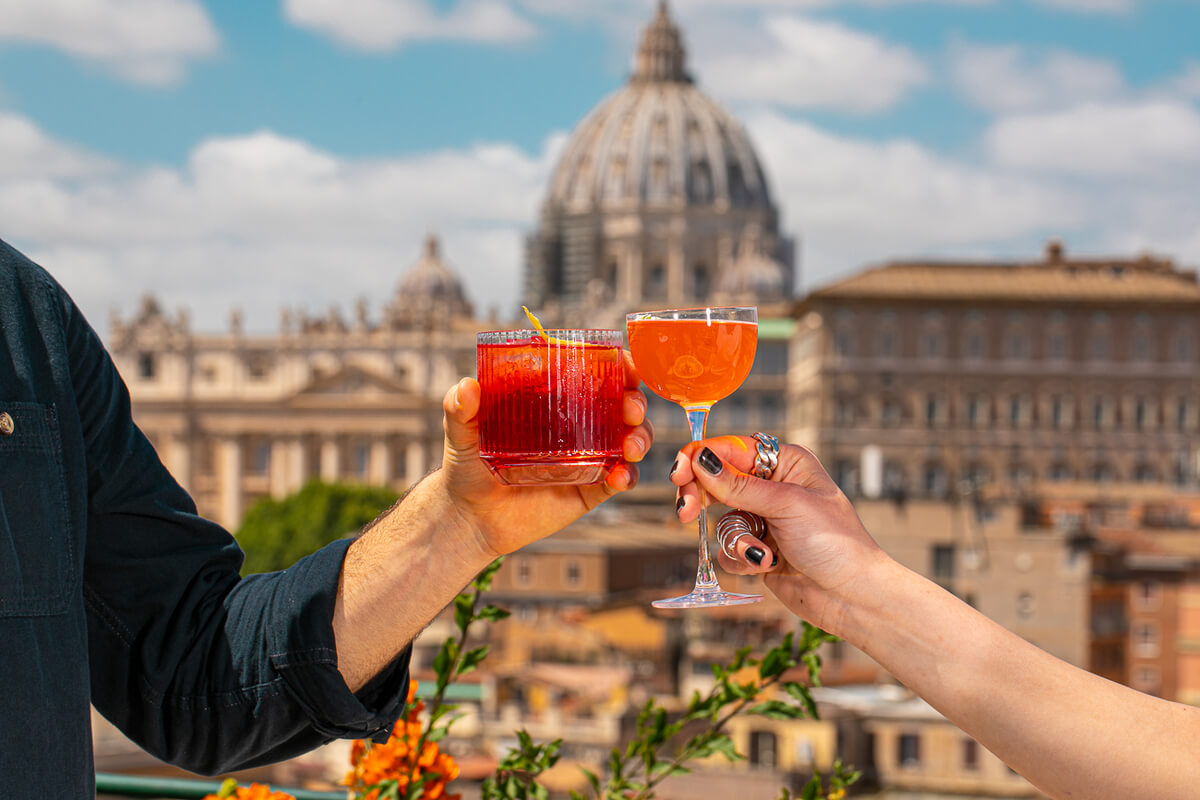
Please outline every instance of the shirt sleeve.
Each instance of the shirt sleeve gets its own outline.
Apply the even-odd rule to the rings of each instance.
[[[363,689],[352,694],[338,672],[332,619],[341,566],[349,541],[333,543],[282,572],[239,578],[243,555],[229,532],[198,516],[193,501],[164,468],[147,439],[132,421],[128,391],[98,337],[63,292],[63,320],[75,400],[86,457],[88,504],[82,592],[86,606],[93,705],[131,738],[157,757],[197,772],[210,774],[289,758],[334,738],[385,738],[402,711],[407,692],[409,651],[404,651]]]

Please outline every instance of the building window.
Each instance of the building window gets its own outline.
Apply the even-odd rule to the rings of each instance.
[[[1096,429],[1106,429],[1112,427],[1114,421],[1113,416],[1113,404],[1108,398],[1098,397],[1093,399],[1092,408],[1092,426]]]
[[[1155,427],[1156,421],[1152,402],[1145,398],[1137,398],[1134,403],[1134,407],[1133,414],[1135,427],[1139,430],[1147,430]]]
[[[1151,361],[1151,350],[1150,337],[1145,333],[1139,333],[1135,335],[1133,343],[1133,357],[1136,361],[1143,362]]]
[[[842,395],[837,397],[835,401],[835,424],[842,426],[848,426],[854,424],[856,417],[856,404],[854,398]]]
[[[838,330],[834,336],[834,352],[837,357],[845,358],[853,355],[853,336],[849,331],[843,330]]]
[[[897,755],[900,766],[911,768],[920,766],[920,738],[918,734],[910,733],[904,733],[899,736],[898,743]]]
[[[940,397],[935,394],[930,394],[926,396],[925,409],[925,419],[927,427],[931,428],[940,425],[943,421],[943,403]]]
[[[893,331],[889,330],[885,330],[880,333],[877,340],[877,355],[881,357],[890,358],[895,355],[895,335]]]
[[[896,496],[905,492],[908,487],[908,482],[905,470],[902,464],[896,461],[889,461],[885,463],[883,470],[883,488],[886,493],[891,496]]]
[[[938,497],[945,495],[947,487],[947,480],[945,468],[940,462],[932,461],[925,464],[922,476],[922,487],[927,495]]]
[[[1091,338],[1089,344],[1089,355],[1092,360],[1102,361],[1108,359],[1109,355],[1109,343],[1107,334],[1103,333],[1094,333]]]
[[[837,459],[833,465],[833,477],[835,482],[842,491],[848,495],[852,495],[856,492],[857,476],[857,469],[853,461],[842,459]]]
[[[1020,618],[1024,620],[1028,620],[1032,618],[1036,611],[1036,602],[1034,596],[1029,592],[1023,592],[1018,596],[1017,603],[1017,613]]]
[[[1196,415],[1196,404],[1188,398],[1181,397],[1177,400],[1176,407],[1176,428],[1181,431],[1191,430],[1194,426]]]
[[[530,583],[531,579],[531,563],[529,559],[525,557],[519,557],[516,563],[516,582],[521,585],[526,585]]]
[[[963,739],[962,760],[964,770],[973,772],[980,770],[980,764],[979,745],[974,739]]]
[[[901,424],[903,420],[903,408],[901,403],[898,399],[892,398],[887,398],[883,401],[882,414],[882,424],[886,427],[895,427]]]
[[[784,421],[779,398],[775,395],[767,394],[762,396],[760,405],[759,418],[760,426],[765,429],[776,429],[782,427]]]
[[[1157,695],[1161,691],[1159,670],[1154,667],[1145,666],[1135,669],[1133,675],[1132,688],[1148,694]]]
[[[1134,469],[1134,480],[1139,483],[1156,483],[1158,480],[1157,470],[1150,464],[1145,462],[1139,462]]]
[[[1007,340],[1007,356],[1011,359],[1025,359],[1028,354],[1028,344],[1026,336],[1022,333],[1011,333]]]
[[[777,737],[772,731],[757,730],[751,732],[750,743],[749,762],[753,765],[767,767],[774,767],[777,762]]]
[[[1155,610],[1159,607],[1161,600],[1161,586],[1157,581],[1151,580],[1140,580],[1135,585],[1135,601],[1137,610]]]
[[[565,577],[567,585],[574,586],[579,584],[581,577],[581,571],[579,563],[573,560],[566,562],[565,573]]]
[[[1091,482],[1100,483],[1112,483],[1115,479],[1115,470],[1108,462],[1101,461],[1095,463],[1092,467],[1090,474]]]
[[[1159,636],[1158,627],[1155,623],[1147,622],[1134,623],[1132,630],[1133,638],[1134,655],[1141,658],[1153,658],[1159,655]]]
[[[1174,360],[1178,362],[1188,362],[1194,360],[1195,348],[1192,336],[1180,333],[1174,338],[1173,353]]]
[[[647,295],[651,297],[660,297],[666,294],[666,275],[664,267],[660,262],[652,265],[648,273],[646,289]]]
[[[267,379],[270,369],[270,357],[267,353],[259,352],[248,354],[246,361],[246,367],[249,378],[253,381],[261,381]]]
[[[950,581],[955,578],[956,570],[956,549],[954,545],[936,544],[931,547],[932,569],[932,577],[939,581]]]
[[[944,337],[939,331],[928,331],[922,337],[921,355],[927,358],[941,358],[944,354]]]
[[[157,361],[154,353],[144,352],[138,354],[137,360],[138,368],[138,377],[144,380],[151,380],[156,377],[157,367]]]
[[[1066,338],[1064,334],[1060,332],[1054,332],[1049,335],[1047,346],[1047,354],[1050,359],[1057,360],[1061,360],[1066,358]]]
[[[986,398],[979,395],[972,395],[968,397],[966,413],[967,423],[970,427],[978,427],[985,425],[989,422],[986,410]]]
[[[710,290],[710,275],[707,266],[700,264],[696,264],[693,270],[693,284],[694,296],[699,299],[706,299]]]
[[[1072,472],[1068,464],[1064,462],[1055,462],[1049,467],[1048,476],[1051,482],[1065,482],[1072,480]]]
[[[1011,427],[1016,428],[1029,426],[1030,420],[1030,404],[1027,398],[1017,395],[1010,397],[1009,410],[1009,420]]]
[[[980,332],[972,331],[967,334],[964,346],[964,354],[969,359],[981,359],[984,354],[983,336]]]
[[[1028,464],[1021,462],[1014,462],[1009,465],[1008,474],[1011,486],[1022,487],[1032,484],[1034,476],[1034,471]]]

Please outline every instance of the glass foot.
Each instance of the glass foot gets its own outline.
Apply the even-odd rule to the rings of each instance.
[[[701,608],[750,604],[759,602],[763,600],[763,595],[743,594],[725,591],[719,588],[708,590],[696,590],[684,596],[653,601],[651,605],[657,608]]]

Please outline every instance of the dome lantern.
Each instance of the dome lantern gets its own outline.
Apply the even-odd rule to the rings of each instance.
[[[665,0],[660,0],[656,17],[643,32],[636,56],[631,82],[674,82],[691,83],[691,78],[686,69],[686,55],[679,29],[670,18]]]

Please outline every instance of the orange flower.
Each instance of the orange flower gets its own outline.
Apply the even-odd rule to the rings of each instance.
[[[446,795],[446,785],[458,776],[459,768],[451,756],[441,752],[437,742],[421,742],[423,726],[419,716],[426,706],[422,701],[416,699],[417,682],[411,680],[404,714],[394,725],[392,734],[387,741],[381,744],[357,740],[351,746],[351,769],[342,782],[361,800],[375,800],[380,793],[379,784],[384,781],[395,781],[402,796],[411,782],[429,774],[432,778],[422,785],[420,800],[460,800],[460,795]]]
[[[208,794],[203,800],[224,800],[229,797],[235,800],[295,800],[293,796],[286,793],[273,791],[268,784],[251,783],[248,787],[236,786],[233,780],[229,779],[223,784],[219,794]]]

